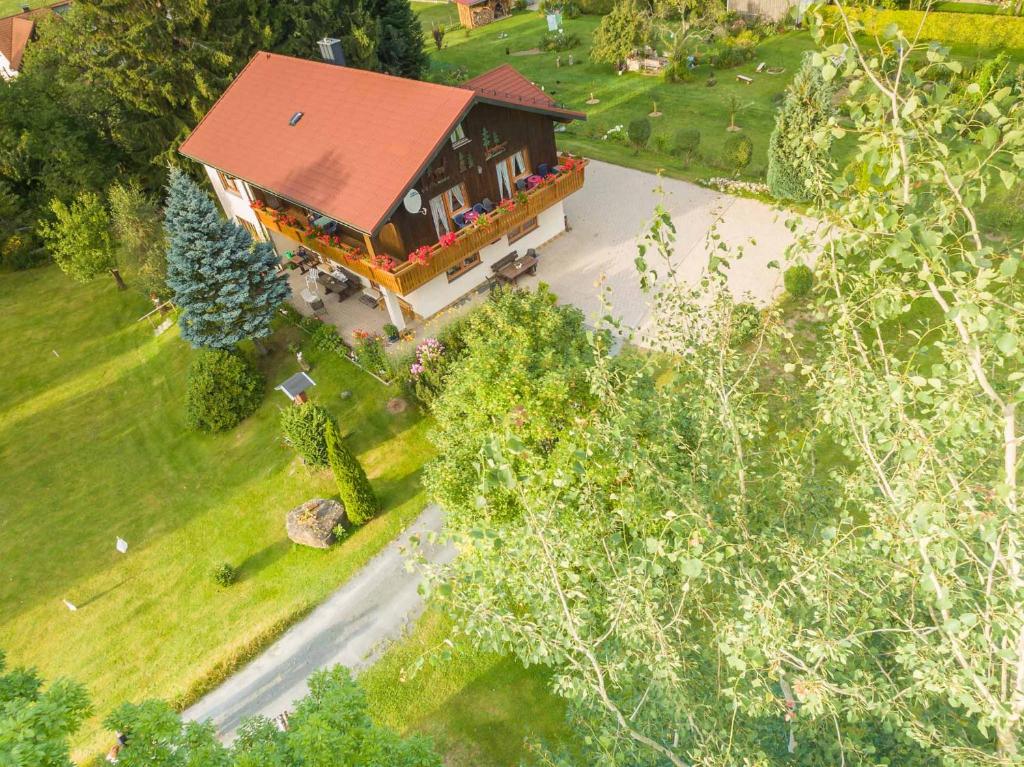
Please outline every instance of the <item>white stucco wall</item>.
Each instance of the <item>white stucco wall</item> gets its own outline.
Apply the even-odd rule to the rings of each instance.
[[[428,318],[445,308],[482,284],[493,275],[490,266],[513,250],[522,255],[530,248],[537,248],[540,260],[539,269],[543,271],[544,255],[540,246],[564,231],[564,215],[563,202],[559,202],[538,216],[538,228],[532,232],[510,244],[504,235],[497,243],[481,248],[481,264],[454,281],[449,283],[444,272],[425,285],[404,296],[404,300],[412,306],[417,315]]]
[[[5,80],[10,80],[17,76],[18,72],[12,69],[9,60],[0,52],[0,76]]]
[[[221,206],[227,218],[234,222],[237,218],[241,218],[252,223],[258,232],[263,233],[265,239],[267,232],[260,222],[250,204],[253,198],[247,184],[240,179],[236,180],[239,192],[238,194],[228,190],[222,185],[216,169],[209,166],[204,166]]]

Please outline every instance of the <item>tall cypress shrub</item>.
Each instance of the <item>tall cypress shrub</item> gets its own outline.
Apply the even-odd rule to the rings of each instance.
[[[179,320],[183,337],[197,347],[230,348],[242,340],[262,338],[270,334],[270,323],[278,306],[290,295],[285,277],[276,271],[276,256],[269,243],[254,243],[246,230],[222,218],[210,198],[181,171],[172,169],[168,191],[164,226],[168,236],[167,283],[181,312]]]
[[[421,23],[412,9],[409,0],[375,0],[374,15],[378,18],[379,29],[377,40],[377,58],[380,71],[390,74],[419,80],[430,64],[428,56],[424,49],[424,37]]]
[[[378,507],[378,501],[362,467],[353,453],[342,443],[335,424],[331,423],[326,425],[324,431],[328,460],[337,484],[341,501],[345,507],[348,520],[355,525],[364,524],[376,514]]]
[[[823,79],[819,69],[813,65],[808,52],[787,91],[784,102],[777,115],[776,126],[770,138],[768,150],[767,183],[770,191],[776,198],[802,201],[811,199],[825,182],[832,142],[831,134],[827,133],[824,143],[816,143],[814,133],[825,126],[835,111],[833,104],[835,85]]]

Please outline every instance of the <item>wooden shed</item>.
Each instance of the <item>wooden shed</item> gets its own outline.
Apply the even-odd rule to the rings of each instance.
[[[485,25],[509,15],[510,11],[511,0],[456,0],[458,7],[460,22],[463,27],[469,29]]]

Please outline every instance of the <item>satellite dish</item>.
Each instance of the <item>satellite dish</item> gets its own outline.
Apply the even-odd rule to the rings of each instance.
[[[404,197],[403,203],[406,210],[411,213],[419,213],[422,207],[422,199],[420,193],[414,189],[410,189]]]

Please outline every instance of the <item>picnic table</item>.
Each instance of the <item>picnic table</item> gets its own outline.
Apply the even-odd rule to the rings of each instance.
[[[357,290],[357,288],[348,278],[339,277],[320,271],[316,277],[317,283],[321,285],[327,294],[336,294],[340,302]]]
[[[538,262],[538,258],[530,252],[513,260],[501,267],[496,273],[499,278],[514,285],[522,275],[528,273],[532,275],[536,274]]]

